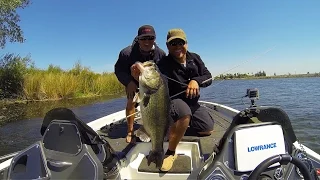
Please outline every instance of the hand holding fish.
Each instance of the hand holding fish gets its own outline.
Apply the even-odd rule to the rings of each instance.
[[[136,66],[138,66],[136,62],[135,64],[134,64],[130,67],[131,71],[131,74],[134,79],[138,81],[139,81],[139,76],[141,72],[140,71],[138,67]]]
[[[198,81],[192,80],[191,80],[188,85],[186,92],[186,97],[191,99],[196,97],[199,96],[199,86],[197,82]]]

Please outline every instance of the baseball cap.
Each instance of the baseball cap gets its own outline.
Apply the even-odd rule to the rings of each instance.
[[[182,29],[176,28],[172,29],[170,29],[167,34],[167,43],[174,39],[181,39],[185,41],[186,42],[187,42],[187,38],[185,33]]]
[[[138,30],[138,38],[145,36],[154,36],[155,38],[156,34],[154,28],[150,25],[145,25],[141,26]]]

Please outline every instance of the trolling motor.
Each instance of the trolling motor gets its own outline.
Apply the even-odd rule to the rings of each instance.
[[[259,92],[257,88],[250,88],[252,89],[247,89],[247,93],[245,97],[249,97],[249,98],[251,101],[251,106],[249,107],[256,107],[255,100],[259,100]]]

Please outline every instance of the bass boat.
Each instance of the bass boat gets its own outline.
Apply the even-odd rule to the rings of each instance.
[[[235,180],[278,179],[319,179],[320,169],[320,155],[299,142],[295,134],[288,116],[281,108],[270,106],[258,106],[255,101],[259,99],[258,89],[248,89],[246,95],[251,101],[251,105],[243,110],[237,110],[224,105],[212,102],[200,101],[201,106],[204,106],[214,119],[214,132],[209,136],[185,135],[179,144],[176,150],[178,157],[174,162],[173,167],[167,172],[162,172],[152,163],[148,166],[146,157],[151,149],[151,142],[138,141],[134,144],[125,142],[127,127],[125,109],[95,120],[86,124],[70,110],[65,108],[59,108],[51,110],[46,114],[41,127],[42,138],[21,151],[0,157],[0,179],[140,179],[198,179]],[[135,116],[134,128],[138,129],[141,124],[141,117],[138,112]],[[164,150],[168,148],[168,141],[164,141]]]

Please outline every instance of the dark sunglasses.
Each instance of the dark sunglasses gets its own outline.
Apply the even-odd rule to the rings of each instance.
[[[154,40],[156,38],[152,36],[147,36],[139,38],[139,40],[145,41],[146,40]]]
[[[177,41],[173,41],[169,42],[169,45],[172,46],[181,46],[185,45],[185,42],[181,40]]]

